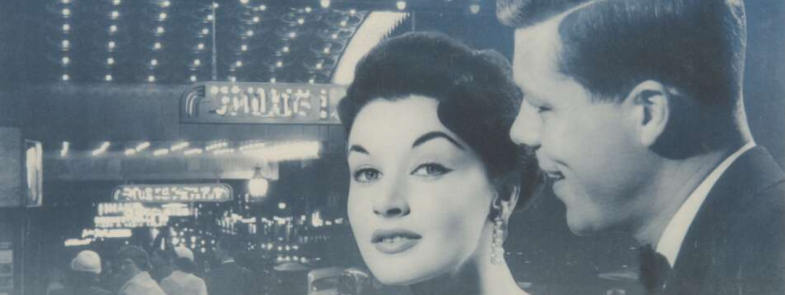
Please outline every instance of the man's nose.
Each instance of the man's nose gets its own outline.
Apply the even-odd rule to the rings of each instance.
[[[519,145],[527,145],[535,149],[539,148],[541,144],[540,142],[541,122],[539,115],[533,107],[527,103],[524,102],[521,106],[521,108],[516,118],[510,131],[510,136],[513,141],[514,142]]]

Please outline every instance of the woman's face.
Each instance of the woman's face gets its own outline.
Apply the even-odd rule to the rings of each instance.
[[[468,262],[482,257],[483,247],[490,248],[490,233],[493,225],[488,218],[494,190],[487,176],[484,165],[470,147],[442,124],[437,117],[437,100],[426,97],[413,95],[394,101],[378,99],[369,103],[360,110],[350,133],[348,157],[351,180],[348,205],[349,218],[362,256],[375,276],[385,284],[411,284],[455,272]]]

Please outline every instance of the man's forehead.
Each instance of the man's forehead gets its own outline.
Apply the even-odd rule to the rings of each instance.
[[[515,35],[515,45],[513,63],[513,71],[515,80],[525,93],[532,92],[531,85],[537,85],[544,76],[556,76],[556,63],[557,57],[561,49],[561,41],[558,35],[558,22],[550,22],[540,24],[536,26],[516,30]]]

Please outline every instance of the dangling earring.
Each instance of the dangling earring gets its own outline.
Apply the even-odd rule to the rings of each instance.
[[[491,261],[493,265],[499,265],[503,263],[503,254],[504,256],[503,241],[504,234],[503,225],[503,221],[500,216],[496,216],[494,220],[494,228],[492,236],[492,246]]]

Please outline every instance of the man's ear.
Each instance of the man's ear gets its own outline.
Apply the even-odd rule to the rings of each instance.
[[[662,136],[665,131],[671,116],[671,108],[676,95],[676,92],[660,82],[652,80],[647,80],[636,85],[630,92],[625,100],[625,104],[632,110],[631,115],[641,144],[648,147],[653,146]]]

